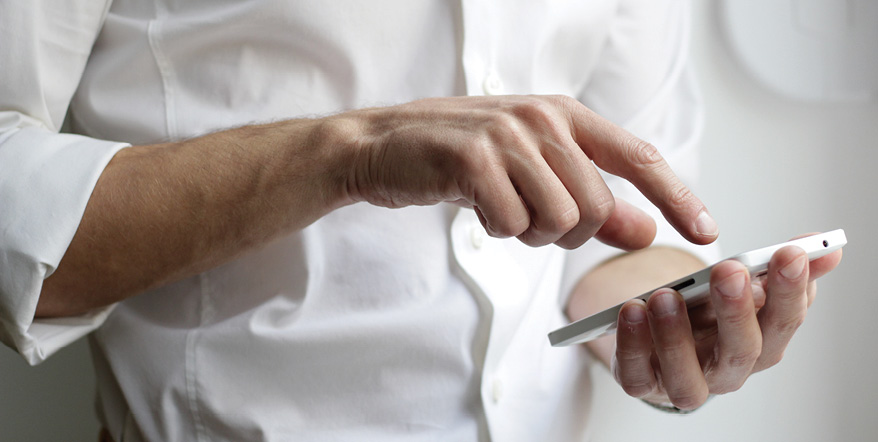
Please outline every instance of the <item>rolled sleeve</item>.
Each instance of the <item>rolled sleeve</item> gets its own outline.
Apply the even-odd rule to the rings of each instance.
[[[65,253],[78,227],[89,199],[100,175],[115,153],[128,144],[57,133],[79,81],[110,5],[110,1],[72,0],[33,0],[20,2],[0,2],[0,66],[4,66],[0,80],[0,341],[16,350],[31,364],[39,363],[54,352],[99,326],[112,308],[106,308],[79,317],[33,320],[44,279],[54,272]]]
[[[703,118],[701,101],[694,78],[688,66],[689,12],[688,2],[675,1],[629,0],[621,5],[602,59],[581,99],[587,106],[641,138],[655,145],[678,176],[687,186],[694,189],[698,179],[698,149]],[[653,246],[673,247],[687,251],[707,263],[715,262],[720,256],[717,245],[700,246],[690,243],[671,227],[658,210],[632,184],[616,176],[601,173],[614,195],[640,208],[656,220],[657,234]],[[572,290],[583,275],[602,263],[625,252],[592,239],[577,250],[568,252],[561,287],[561,306],[565,305]]]
[[[97,140],[75,135],[53,133],[40,128],[29,127],[8,131],[0,143],[0,258],[0,340],[19,351],[30,364],[38,363],[55,351],[96,328],[108,312],[109,308],[78,317],[33,321],[43,280],[52,274],[59,264],[77,229],[92,191],[101,173],[114,154],[127,144]]]

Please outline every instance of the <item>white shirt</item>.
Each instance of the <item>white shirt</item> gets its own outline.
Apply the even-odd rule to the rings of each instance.
[[[32,0],[0,3],[0,180],[0,339],[35,364],[91,330],[97,376],[100,419],[116,440],[248,441],[253,440],[487,440],[502,441],[575,440],[587,428],[589,382],[582,348],[551,349],[545,333],[567,322],[562,311],[571,287],[586,270],[619,252],[594,241],[569,254],[553,246],[531,249],[515,241],[488,238],[472,211],[445,205],[392,210],[359,204],[336,210],[310,226],[225,265],[82,317],[33,321],[42,280],[56,268],[72,238],[98,176],[112,156],[127,145],[181,139],[253,122],[320,115],[361,107],[405,102],[428,96],[500,94],[567,94],[657,145],[684,180],[692,184],[701,109],[687,68],[688,6],[680,1],[486,1],[406,0],[307,2],[271,0],[117,0],[113,2]],[[712,262],[714,249],[695,248],[661,222],[657,242],[683,247]],[[617,178],[607,177],[614,192],[659,216],[631,187]],[[73,135],[56,133],[69,107]]]

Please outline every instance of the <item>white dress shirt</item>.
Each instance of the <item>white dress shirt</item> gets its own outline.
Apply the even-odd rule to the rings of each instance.
[[[488,238],[473,212],[445,204],[391,210],[359,203],[336,210],[310,226],[222,266],[81,317],[33,321],[42,281],[57,267],[76,230],[96,180],[114,153],[128,145],[181,139],[254,122],[324,115],[349,109],[406,102],[421,97],[496,94],[563,94],[577,97],[593,109],[657,145],[685,182],[693,182],[701,111],[687,67],[688,5],[676,0],[563,1],[387,0],[364,1],[198,0],[33,0],[0,3],[0,272],[0,339],[34,364],[92,330],[100,419],[117,441],[209,441],[302,440],[351,441],[577,440],[587,428],[589,381],[583,348],[550,348],[545,333],[567,322],[562,310],[571,287],[585,271],[619,251],[593,241],[569,254],[554,246],[530,248],[516,241]],[[715,250],[690,246],[662,222],[656,242],[682,247],[712,262]],[[615,193],[659,216],[656,210],[619,178],[606,177]],[[57,133],[69,109],[71,135]]]

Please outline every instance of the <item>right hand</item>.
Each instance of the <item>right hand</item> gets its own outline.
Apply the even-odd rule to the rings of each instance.
[[[388,207],[456,202],[473,207],[487,232],[494,237],[515,237],[532,247],[553,243],[572,250],[594,236],[607,244],[630,250],[649,246],[655,235],[655,222],[646,214],[623,201],[615,200],[595,166],[629,180],[652,202],[684,237],[698,245],[713,242],[719,231],[703,204],[676,176],[655,148],[594,113],[576,100],[562,96],[509,96],[505,97],[462,97],[426,99],[392,107],[367,109],[337,116],[341,118],[353,117],[359,134],[357,159],[347,184],[350,199]]]

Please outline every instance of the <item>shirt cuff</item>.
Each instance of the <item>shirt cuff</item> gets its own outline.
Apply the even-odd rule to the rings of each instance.
[[[93,139],[76,135],[55,133],[41,128],[28,127],[0,133],[0,215],[0,341],[16,350],[32,365],[41,362],[56,351],[95,329],[105,320],[112,306],[77,317],[33,320],[44,279],[54,272],[73,238],[98,178],[114,155],[128,144]]]

